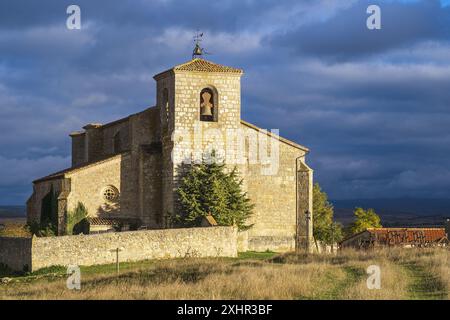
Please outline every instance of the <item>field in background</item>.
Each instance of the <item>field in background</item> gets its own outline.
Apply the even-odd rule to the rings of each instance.
[[[377,199],[360,199],[338,200],[329,200],[333,203],[335,210],[335,216],[336,220],[346,225],[350,224],[354,218],[353,212],[356,207],[373,208],[381,218],[383,226],[388,227],[441,227],[445,218],[450,216],[450,199],[431,199],[409,198],[397,198],[385,199],[379,198]]]
[[[26,219],[24,218],[2,218],[4,219],[0,219],[0,236],[3,237],[31,237],[31,234],[26,227]]]
[[[23,206],[0,206],[0,236],[7,237],[27,237],[31,236],[28,231],[24,227],[26,223],[26,208]]]
[[[82,276],[81,291],[75,291],[66,289],[65,267],[57,267],[41,270],[29,275],[13,277],[5,270],[0,270],[0,276],[10,276],[0,287],[0,299],[449,299],[450,278],[449,255],[448,249],[393,249],[367,252],[345,251],[335,256],[329,255],[284,254],[280,255],[273,253],[242,253],[239,258],[180,259],[138,262],[121,264],[121,273],[116,277],[114,264],[81,268]],[[381,269],[381,290],[368,290],[366,283],[367,279],[366,268],[371,265],[378,265]]]

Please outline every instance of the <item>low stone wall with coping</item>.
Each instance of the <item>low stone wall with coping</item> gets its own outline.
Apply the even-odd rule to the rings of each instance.
[[[33,271],[43,268],[58,265],[66,266],[71,265],[87,266],[92,265],[115,263],[116,259],[116,249],[120,248],[119,257],[120,262],[126,262],[156,259],[195,257],[237,257],[237,229],[233,227],[209,227],[205,228],[194,228],[151,230],[147,230],[104,234],[33,238],[25,240],[17,238],[0,238],[0,262],[16,270],[23,270],[25,263]]]

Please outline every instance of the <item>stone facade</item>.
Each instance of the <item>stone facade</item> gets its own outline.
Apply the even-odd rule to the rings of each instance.
[[[50,237],[41,238],[35,237],[26,239],[16,238],[0,238],[0,263],[6,264],[13,269],[21,271],[25,269],[32,271],[47,267],[58,265],[66,266],[71,265],[87,266],[91,265],[115,263],[116,259],[115,249],[119,248],[119,261],[126,262],[155,259],[195,257],[237,257],[237,230],[233,227],[207,227],[201,228],[154,230],[72,236]]]
[[[64,216],[80,202],[86,206],[91,217],[134,219],[151,229],[170,228],[170,216],[178,212],[176,192],[181,177],[193,162],[199,161],[205,154],[213,150],[222,155],[228,168],[236,167],[244,180],[244,188],[255,205],[255,214],[252,218],[253,228],[240,236],[240,247],[250,250],[268,250],[284,251],[310,247],[312,232],[312,215],[312,171],[306,164],[307,148],[273,134],[241,120],[241,82],[242,70],[218,65],[202,59],[193,60],[156,75],[156,106],[139,113],[106,125],[89,124],[81,131],[72,133],[72,167],[66,170],[35,181],[33,194],[28,202],[28,220],[40,221],[41,202],[52,186],[60,196],[60,230],[64,230]],[[204,90],[208,90],[214,115],[210,121],[204,121],[201,108]],[[107,201],[104,196],[104,190],[109,187],[117,189],[120,196],[114,201]],[[275,170],[268,174],[265,170],[276,162]],[[268,152],[261,151],[262,146],[267,147]]]

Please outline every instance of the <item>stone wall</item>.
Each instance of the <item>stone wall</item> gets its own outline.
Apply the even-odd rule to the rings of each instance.
[[[31,260],[31,256],[32,238],[18,238],[0,237],[0,264],[6,265],[14,270],[23,271],[29,271],[32,265]]]
[[[233,227],[207,227],[203,228],[196,228],[153,230],[71,236],[32,238],[0,238],[0,264],[4,264],[15,270],[21,271],[26,270],[35,270],[56,265],[93,265],[114,263],[116,258],[115,248],[120,248],[119,257],[120,261],[126,262],[156,259],[194,257],[237,257],[237,229]]]
[[[296,162],[297,158],[302,159],[305,155],[304,151],[271,137],[266,136],[268,143],[268,150],[271,143],[279,143],[278,169],[268,174],[264,174],[265,165],[263,159],[259,158],[256,164],[249,162],[239,168],[244,180],[244,187],[255,206],[254,210],[255,214],[251,218],[250,222],[255,224],[248,232],[248,250],[255,251],[263,251],[267,250],[278,251],[290,251],[295,250],[296,246],[297,222],[297,193],[296,182],[296,173],[297,169]],[[300,234],[306,236],[306,230],[298,230]],[[253,129],[243,125],[244,129],[252,131]],[[259,135],[265,134],[259,131]],[[251,152],[249,149],[249,157]]]
[[[101,130],[103,135],[102,140],[103,145],[102,146],[103,155],[105,156],[129,150],[130,148],[130,125],[129,120],[130,119],[126,118],[103,126],[97,130]],[[120,146],[120,150],[115,150],[114,144],[115,142],[115,136],[119,133]]]
[[[167,128],[163,128],[161,138],[163,145],[163,212],[173,214],[177,211],[175,190],[178,186],[180,177],[183,173],[184,164],[188,158],[195,160],[201,158],[203,151],[207,151],[211,146],[215,149],[225,149],[224,140],[218,146],[213,135],[196,135],[194,130],[205,132],[214,130],[224,138],[228,130],[233,129],[237,130],[240,126],[240,119],[241,91],[240,82],[241,74],[190,72],[175,71],[175,74],[168,73],[161,77],[157,77],[157,103],[161,110],[161,118],[167,117],[162,107],[164,90],[168,91],[169,113],[169,123]],[[200,91],[205,88],[210,88],[218,93],[217,102],[218,122],[206,122],[200,121]],[[175,133],[172,141],[172,133]],[[201,137],[201,141],[195,140]]]
[[[70,193],[67,198],[67,210],[73,210],[77,205],[80,200],[87,209],[90,216],[100,216],[105,217],[119,212],[120,208],[121,198],[117,203],[109,204],[105,202],[102,194],[102,190],[109,185],[113,186],[121,192],[121,173],[126,162],[125,158],[129,158],[129,155],[120,155],[98,163],[72,171],[66,174],[67,179],[70,179],[71,188]]]
[[[90,265],[114,263],[117,255],[113,250],[120,247],[120,261],[137,261],[151,259],[156,259],[188,257],[237,257],[237,230],[233,227],[209,227],[207,228],[193,228],[139,231],[90,235],[71,236],[40,238],[33,238],[32,249],[32,269],[36,270],[53,265]]]
[[[122,192],[128,194],[129,204],[128,211],[134,213],[148,228],[159,229],[164,227],[162,220],[162,166],[160,134],[160,128],[159,121],[160,117],[158,108],[150,108],[145,111],[132,116],[130,120],[132,141],[131,150],[131,167],[134,170],[124,171],[122,175]]]
[[[42,200],[53,188],[53,192],[58,195],[63,191],[63,187],[65,182],[63,177],[59,177],[59,178],[42,181],[34,185],[33,189],[33,193],[27,202],[27,223],[36,222],[40,222],[41,216]]]
[[[84,132],[74,132],[69,135],[72,139],[72,167],[79,166],[85,163],[86,161],[86,148],[85,144],[86,138],[86,133]]]

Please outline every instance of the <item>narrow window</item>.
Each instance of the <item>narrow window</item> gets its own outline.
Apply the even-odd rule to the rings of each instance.
[[[120,131],[116,133],[113,138],[113,153],[116,154],[122,152],[122,143],[121,138]]]
[[[169,115],[170,117],[169,110],[169,102],[168,89],[166,88],[164,89],[163,90],[162,104],[163,120],[163,124],[165,128],[168,128],[169,122]]]

